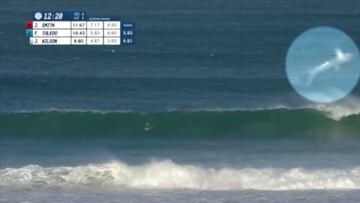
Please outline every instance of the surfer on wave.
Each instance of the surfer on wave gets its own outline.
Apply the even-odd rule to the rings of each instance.
[[[145,124],[144,131],[151,131],[155,129],[153,126],[151,126],[149,122],[146,122]]]

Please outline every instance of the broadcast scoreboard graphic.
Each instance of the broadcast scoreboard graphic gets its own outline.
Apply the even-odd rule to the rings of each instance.
[[[78,11],[72,12],[68,11],[52,12],[36,11],[33,16],[33,20],[26,22],[26,34],[29,39],[29,43],[32,45],[130,45],[135,43],[135,24],[132,22],[123,21],[115,17],[87,17],[86,13],[82,11]]]

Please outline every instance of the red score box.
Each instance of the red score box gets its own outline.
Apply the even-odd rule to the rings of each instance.
[[[27,21],[26,24],[26,29],[32,29],[33,27],[33,22],[31,21]]]

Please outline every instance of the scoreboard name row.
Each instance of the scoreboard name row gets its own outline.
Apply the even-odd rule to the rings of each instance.
[[[46,38],[30,37],[30,44],[33,45],[120,45],[121,43],[121,39],[119,38],[110,37],[106,38],[83,38],[79,37],[57,38]]]
[[[34,21],[33,24],[33,29],[120,29],[121,27],[121,22],[119,21]]]
[[[54,36],[61,37],[68,37],[72,36],[87,37],[96,37],[96,36],[100,37],[104,36],[105,37],[120,37],[121,35],[120,30],[85,30],[87,29],[81,30],[73,30],[75,29],[69,30],[71,29],[65,30],[52,30],[49,29],[45,30],[33,30],[32,32],[32,36],[35,37],[56,37]],[[123,31],[127,33],[132,31]]]

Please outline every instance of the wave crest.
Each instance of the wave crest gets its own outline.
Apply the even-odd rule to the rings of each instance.
[[[360,99],[354,97],[346,101],[346,104],[322,104],[316,105],[312,108],[325,113],[325,115],[334,120],[339,121],[344,118],[351,116],[353,116],[360,115]]]

